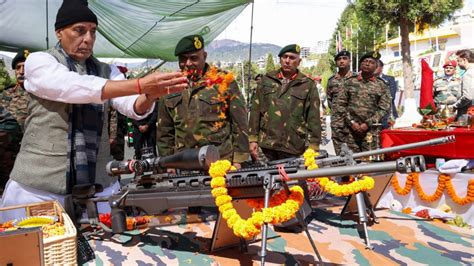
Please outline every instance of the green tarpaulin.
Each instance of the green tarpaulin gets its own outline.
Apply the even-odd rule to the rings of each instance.
[[[98,32],[94,52],[97,57],[152,58],[159,58],[169,61],[175,61],[174,48],[181,37],[191,34],[201,33],[204,37],[207,44],[216,37],[241,13],[252,0],[186,0],[182,1],[172,0],[89,0],[89,6],[99,18]],[[54,45],[57,41],[54,31],[54,25],[56,14],[62,2],[61,0],[2,0],[0,4],[0,50],[16,51],[16,47],[24,47],[33,50],[43,50]]]

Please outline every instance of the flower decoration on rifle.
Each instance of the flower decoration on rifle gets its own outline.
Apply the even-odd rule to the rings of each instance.
[[[294,186],[290,188],[290,195],[282,196],[286,191],[281,191],[275,194],[271,200],[271,207],[265,208],[261,208],[264,206],[253,206],[260,211],[254,211],[249,219],[244,219],[238,214],[232,203],[232,197],[228,195],[228,190],[226,187],[226,181],[225,176],[228,171],[235,169],[228,160],[220,160],[211,164],[209,172],[212,179],[211,182],[212,194],[215,198],[215,202],[222,216],[227,222],[228,227],[232,229],[234,234],[239,237],[246,239],[251,239],[260,233],[262,225],[266,223],[276,224],[285,222],[293,218],[304,201],[303,189],[299,186]]]
[[[356,180],[350,183],[346,184],[339,184],[327,177],[325,177],[314,179],[308,179],[308,181],[312,181],[319,182],[320,185],[325,191],[337,196],[347,196],[372,189],[374,186],[375,182],[373,178],[368,176],[363,176],[362,179]],[[303,155],[305,159],[305,165],[309,171],[318,168],[315,158],[320,154],[311,149],[307,149]]]

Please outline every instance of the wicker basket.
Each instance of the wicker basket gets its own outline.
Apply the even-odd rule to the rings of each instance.
[[[3,208],[0,208],[0,211],[12,210],[21,208],[25,210],[27,216],[57,216],[60,222],[64,223],[65,230],[65,234],[60,236],[55,236],[43,239],[44,265],[77,265],[77,238],[76,240],[77,232],[75,226],[60,204],[56,201],[49,201],[47,202],[35,203],[24,205],[20,205]]]

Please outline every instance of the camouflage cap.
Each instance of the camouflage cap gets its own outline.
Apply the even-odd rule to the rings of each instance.
[[[286,46],[281,49],[278,55],[278,57],[280,57],[284,54],[288,52],[294,53],[296,54],[300,54],[301,49],[299,45],[297,44],[291,44]]]
[[[377,51],[371,51],[369,52],[368,52],[362,56],[359,60],[359,62],[360,62],[367,58],[372,58],[376,60],[379,60],[381,58],[381,54]]]
[[[179,55],[187,52],[191,52],[200,50],[204,48],[204,40],[202,36],[200,35],[190,35],[185,37],[184,37],[180,40],[176,46],[175,51],[175,56],[179,56]]]
[[[25,62],[30,52],[26,49],[20,49],[18,53],[16,55],[12,60],[12,69],[16,69],[16,66],[18,63]]]
[[[344,50],[342,51],[341,51],[335,55],[334,59],[336,62],[338,58],[342,56],[346,56],[350,58],[351,54],[349,51]]]

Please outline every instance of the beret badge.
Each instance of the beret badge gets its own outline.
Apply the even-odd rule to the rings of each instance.
[[[198,37],[194,37],[194,47],[199,50],[200,49],[202,48],[202,44]]]

